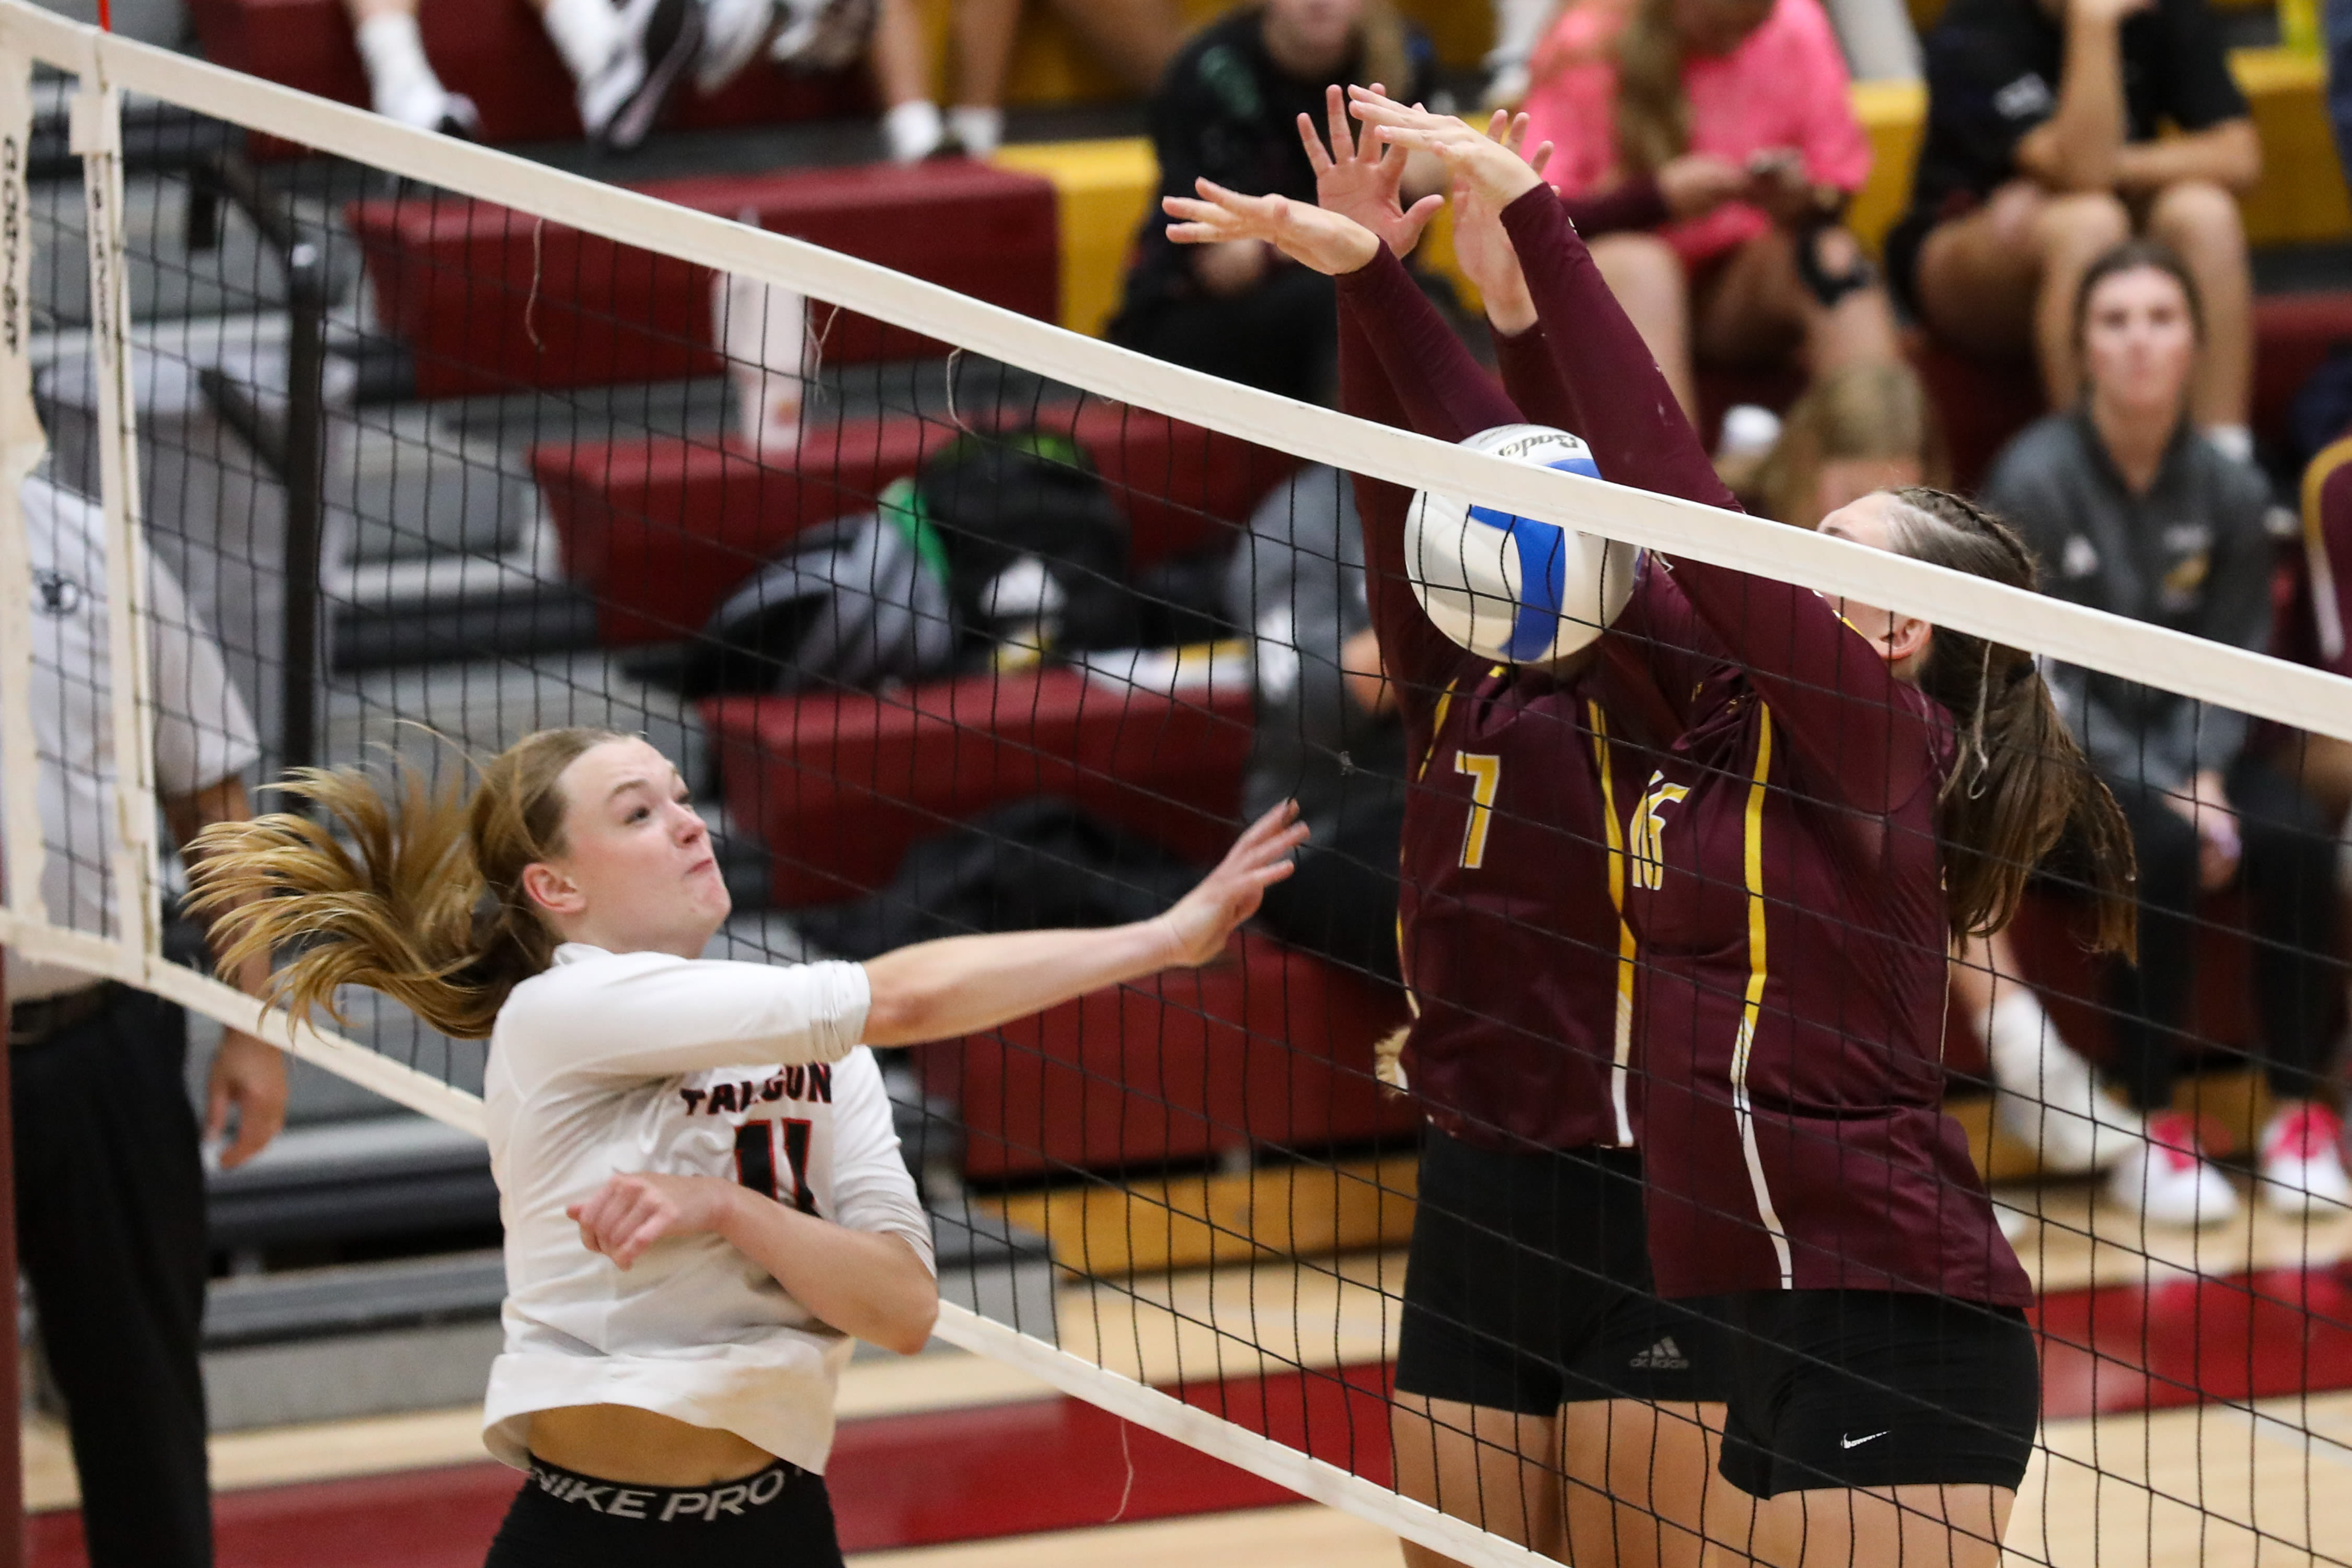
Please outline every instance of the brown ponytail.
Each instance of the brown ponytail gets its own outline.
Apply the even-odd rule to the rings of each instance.
[[[1959,729],[1959,756],[1941,796],[1939,830],[1946,847],[1951,931],[1956,938],[1998,931],[2012,918],[2032,871],[2065,836],[2080,849],[2095,912],[2095,947],[2128,955],[2136,951],[2135,856],[2129,831],[2112,795],[2095,773],[2057,709],[2030,652],[1939,626],[1918,674],[1919,688],[1950,711]],[[2013,531],[1984,509],[1942,490],[1911,487],[1895,492],[1895,548],[1906,556],[2020,587],[2033,587],[2037,572],[2032,552]]]
[[[219,961],[223,973],[284,947],[297,950],[295,958],[271,976],[269,997],[303,1017],[320,1007],[341,1022],[334,994],[348,984],[383,992],[443,1033],[457,1038],[486,1038],[512,987],[548,967],[556,940],[520,887],[525,868],[562,852],[563,796],[559,777],[572,761],[595,745],[624,738],[601,729],[570,728],[536,731],[482,765],[469,802],[454,784],[433,792],[409,773],[393,799],[385,779],[362,769],[301,770],[281,787],[320,806],[323,820],[286,813],[211,826],[192,842],[193,911],[217,913],[217,929],[228,942]]]
[[[1616,40],[1617,92],[1614,112],[1621,174],[1628,180],[1653,175],[1689,150],[1690,106],[1683,83],[1684,48],[1673,19],[1673,0],[1634,0],[1631,15]]]

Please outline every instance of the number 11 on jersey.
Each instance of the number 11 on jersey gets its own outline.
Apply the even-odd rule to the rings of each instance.
[[[1501,772],[1501,758],[1496,754],[1456,753],[1454,759],[1455,772],[1472,778],[1471,802],[1459,864],[1463,868],[1478,868],[1483,865]]]

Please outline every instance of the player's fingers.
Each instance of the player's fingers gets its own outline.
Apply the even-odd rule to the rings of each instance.
[[[1297,124],[1303,148],[1313,171],[1319,177],[1330,172],[1333,166],[1333,161],[1309,115],[1302,111],[1297,117]]]
[[[1326,100],[1327,122],[1330,137],[1331,153],[1335,158],[1352,159],[1358,151],[1353,132],[1347,114],[1345,94],[1337,84],[1327,87]]]
[[[1527,160],[1533,170],[1539,174],[1543,173],[1556,153],[1555,143],[1548,140],[1539,145]]]
[[[1433,193],[1422,198],[1404,213],[1403,220],[1406,237],[1416,240],[1428,225],[1444,206],[1446,198]]]

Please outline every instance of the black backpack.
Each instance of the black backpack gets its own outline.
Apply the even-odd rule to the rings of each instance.
[[[1026,559],[1052,580],[1059,600],[1048,653],[1136,647],[1142,629],[1141,609],[1128,580],[1129,541],[1127,522],[1083,451],[1066,436],[1032,428],[960,437],[922,468],[916,485],[922,511],[945,551],[950,596],[964,629],[985,647],[1000,627],[996,590]]]

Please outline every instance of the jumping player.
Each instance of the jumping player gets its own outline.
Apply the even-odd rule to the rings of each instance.
[[[1592,751],[1610,742],[1585,687],[1589,658],[1516,667],[1473,656],[1436,630],[1410,592],[1403,541],[1408,492],[1359,479],[1370,615],[1415,766],[1401,837],[1400,956],[1418,1006],[1401,1058],[1408,1084],[1427,1114],[1401,1325],[1392,1422],[1399,1489],[1521,1543],[1577,1564],[1697,1563],[1702,1551],[1712,1432],[1723,1420],[1699,1322],[1657,1300],[1650,1279],[1629,1086],[1631,959],[1620,914],[1624,867]],[[1381,361],[1351,310],[1341,310],[1341,398],[1349,412],[1447,440],[1557,413],[1556,379],[1525,336],[1502,338],[1506,373],[1536,399],[1519,405],[1475,369],[1443,384]],[[1303,115],[1299,126],[1326,205],[1363,214],[1408,250],[1419,224],[1398,208],[1402,157],[1354,137],[1338,89],[1328,97],[1329,151]],[[1502,237],[1492,212],[1463,212],[1456,229],[1465,251]],[[1409,1563],[1444,1561],[1407,1543]]]
[[[488,1553],[490,1568],[833,1567],[842,1563],[822,1473],[832,1440],[835,1384],[854,1335],[906,1353],[924,1345],[938,1310],[928,1224],[898,1152],[878,1071],[865,1047],[956,1037],[1172,965],[1199,965],[1221,952],[1305,836],[1287,804],[1258,820],[1195,889],[1158,919],[1118,928],[954,938],[906,948],[869,962],[773,966],[699,959],[730,907],[707,835],[673,766],[643,740],[570,728],[535,733],[486,764],[470,803],[412,787],[396,805],[362,773],[304,773],[295,784],[357,848],[349,852],[321,822],[289,815],[219,826],[204,835],[198,898],[236,932],[223,964],[303,942],[274,984],[300,1016],[347,983],[384,991],[447,1035],[490,1039],[485,1109],[507,1239],[506,1347],[490,1375],[485,1436],[498,1458],[530,1472]]]

